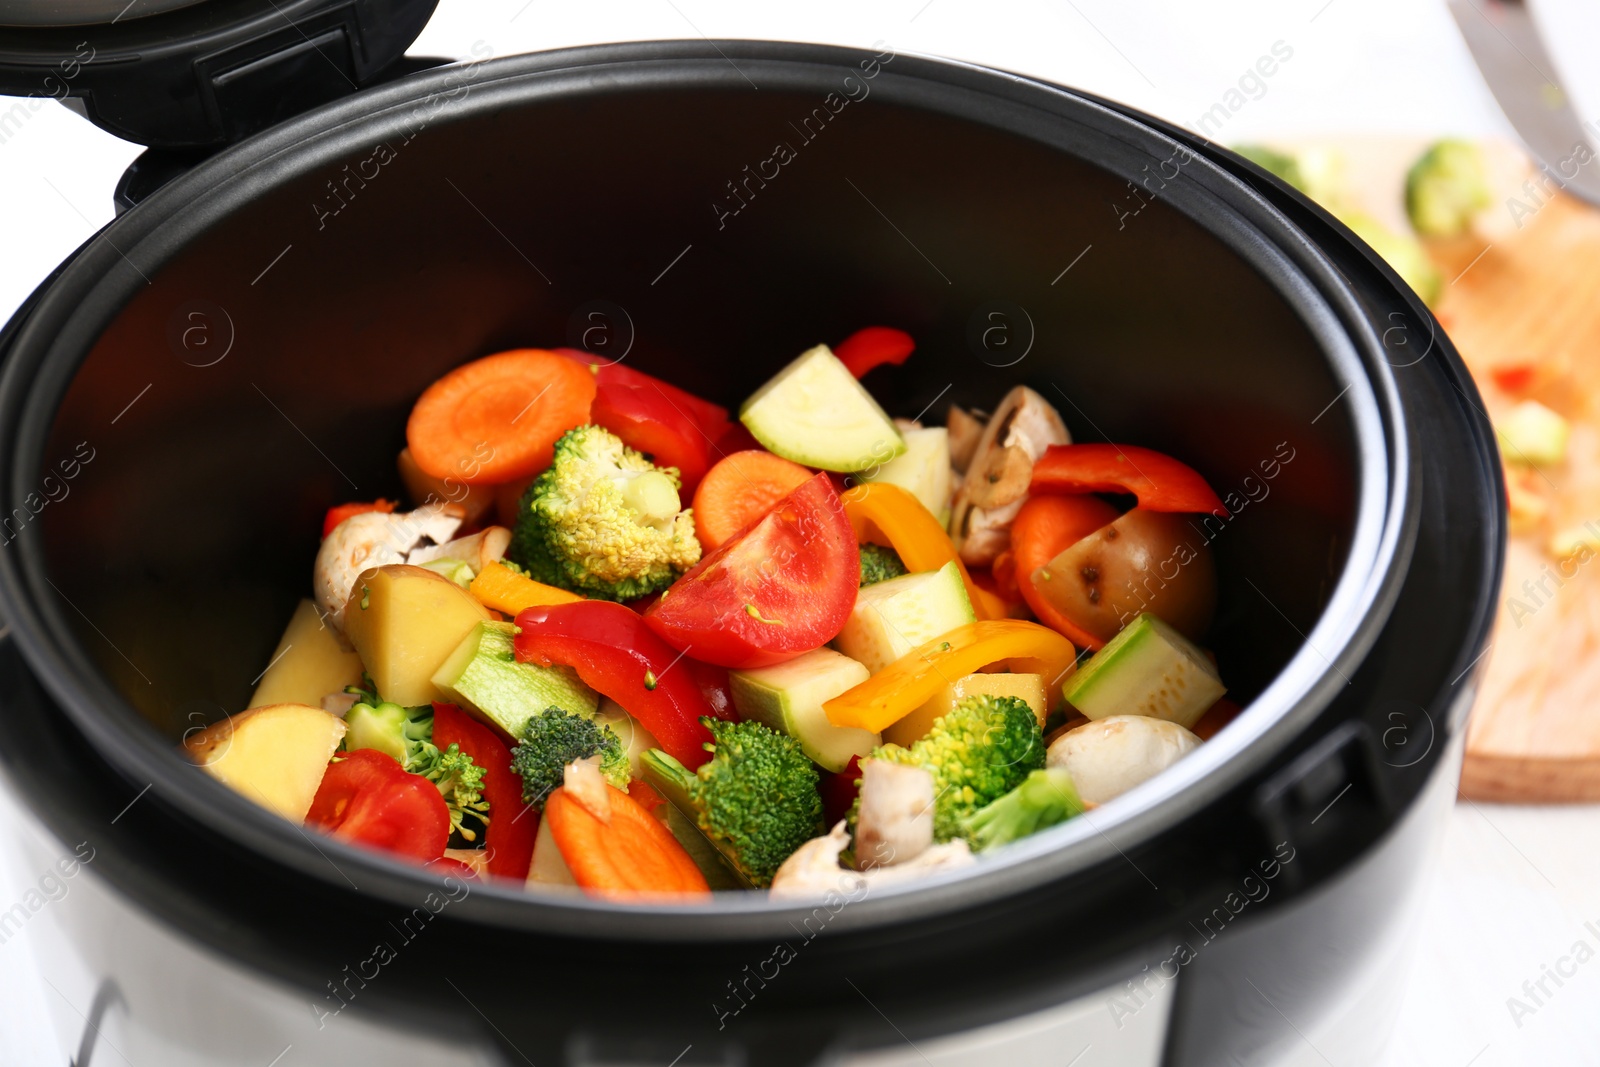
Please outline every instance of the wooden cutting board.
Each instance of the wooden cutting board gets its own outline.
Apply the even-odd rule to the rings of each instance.
[[[1505,802],[1600,802],[1600,555],[1563,573],[1547,549],[1552,533],[1593,520],[1600,531],[1600,210],[1560,193],[1534,197],[1520,188],[1533,169],[1519,149],[1503,142],[1484,145],[1501,204],[1484,235],[1428,245],[1446,287],[1434,310],[1478,381],[1485,411],[1496,420],[1524,398],[1536,399],[1572,420],[1568,460],[1545,469],[1511,468],[1509,473],[1548,514],[1542,522],[1513,535],[1485,673],[1470,723],[1461,790],[1470,799]],[[1395,229],[1406,226],[1402,195],[1404,172],[1426,147],[1425,140],[1386,138],[1343,138],[1331,143],[1345,158],[1346,186],[1364,209]],[[1513,393],[1500,386],[1507,372],[1526,365],[1535,368],[1530,385]],[[1521,225],[1504,201],[1514,194]]]
[[[1502,414],[1527,394],[1567,416],[1573,427],[1567,461],[1543,469],[1510,468],[1510,476],[1550,513],[1532,529],[1512,535],[1487,670],[1471,721],[1461,789],[1468,798],[1506,802],[1600,801],[1600,555],[1560,562],[1546,549],[1553,533],[1593,521],[1600,531],[1600,210],[1558,193],[1517,229],[1486,246],[1475,240],[1433,250],[1450,283],[1437,310],[1442,323],[1473,371],[1491,417]],[[1532,386],[1513,394],[1499,387],[1506,371],[1535,367]]]

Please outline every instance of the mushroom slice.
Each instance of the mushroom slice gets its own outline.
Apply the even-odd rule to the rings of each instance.
[[[968,468],[969,475],[952,508],[951,531],[962,559],[970,565],[988,565],[1009,546],[1010,527],[1027,494],[1007,499],[1020,475],[1020,457],[1025,455],[1030,479],[1032,466],[1050,445],[1070,443],[1070,436],[1056,409],[1036,391],[1020,385],[1006,395],[983,432]],[[978,498],[993,499],[978,491],[979,472],[1001,472],[1002,477],[989,487],[1000,487],[1002,479],[1007,488],[998,494],[1000,502],[985,506]],[[1013,447],[1021,451],[1008,457],[1002,454]]]
[[[856,862],[864,869],[881,868],[912,861],[933,845],[933,812],[935,789],[932,774],[920,767],[869,759],[861,762],[862,778],[856,840]]]
[[[511,530],[501,526],[490,526],[474,534],[437,544],[424,545],[410,550],[405,561],[416,566],[438,560],[459,560],[471,566],[474,572],[480,572],[490,563],[503,559],[511,538]]]
[[[1202,744],[1199,737],[1179,724],[1146,716],[1120,715],[1089,722],[1068,731],[1051,743],[1047,751],[1047,766],[1064,768],[1069,773],[1081,799],[1094,806],[1105,803],[1170,767]]]
[[[865,877],[868,887],[905,882],[943,872],[973,865],[976,861],[966,841],[957,839],[927,849],[914,859],[888,868],[881,868],[868,872]]]
[[[963,474],[969,467],[984,431],[985,423],[959,406],[952,404],[949,408],[946,419],[952,467]]]
[[[1020,445],[1009,445],[1003,448],[992,450],[987,454],[983,468],[972,469],[970,476],[964,483],[972,506],[986,510],[994,509],[1020,500],[1027,495],[1033,463],[1032,457]]]
[[[322,542],[314,567],[313,584],[317,603],[323,614],[342,633],[345,604],[358,576],[367,569],[406,562],[409,553],[423,541],[441,544],[450,540],[461,524],[463,512],[458,504],[433,504],[405,513],[368,512],[355,515],[341,523]]]
[[[775,874],[769,890],[772,898],[815,897],[832,891],[850,894],[862,887],[866,876],[839,866],[839,855],[851,844],[845,820],[840,820],[827,835],[807,841],[786,859]]]

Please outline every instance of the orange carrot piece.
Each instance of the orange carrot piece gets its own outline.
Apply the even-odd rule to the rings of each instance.
[[[693,499],[697,536],[706,552],[716,549],[746,527],[766,515],[775,505],[813,476],[807,468],[763,450],[746,450],[727,455],[710,469],[701,482]]]
[[[602,821],[560,787],[547,796],[544,815],[561,854],[578,885],[596,896],[626,897],[641,894],[673,894],[683,896],[708,896],[710,891],[703,874],[666,827],[628,794],[609,785],[610,822]]]
[[[413,458],[423,472],[436,478],[453,477],[468,485],[507,483],[536,474],[550,464],[554,442],[566,431],[585,423],[597,388],[591,369],[555,353],[531,348],[494,354],[457,367],[430,385],[418,399],[407,424],[407,441]]]

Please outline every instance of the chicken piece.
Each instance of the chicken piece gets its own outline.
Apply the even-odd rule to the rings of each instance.
[[[972,566],[989,566],[1009,545],[1010,527],[1026,498],[1026,493],[1006,500],[1022,477],[1020,459],[1025,455],[1029,479],[1032,465],[1052,445],[1070,443],[1070,435],[1055,408],[1036,391],[1020,385],[1007,394],[983,432],[967,470],[970,474],[954,501],[950,529],[962,560]],[[984,506],[979,499],[995,499],[986,491],[1000,485],[1000,478],[980,492],[981,472],[1002,472],[1006,490],[995,495],[1005,502]],[[1004,453],[1013,447],[1021,451],[1008,457]]]
[[[975,859],[966,841],[957,839],[927,849],[914,859],[891,867],[875,869],[864,876],[869,888],[911,881],[935,874],[974,865]]]
[[[933,811],[935,792],[933,776],[924,768],[871,759],[861,762],[862,778],[856,838],[856,857],[858,865],[864,869],[881,868],[912,861],[932,846],[934,831]]]
[[[341,523],[323,541],[314,566],[313,584],[317,603],[325,618],[342,634],[345,604],[358,576],[367,569],[406,562],[408,554],[423,541],[441,544],[449,541],[461,524],[464,513],[458,504],[428,505],[406,513],[367,512],[355,515]]]

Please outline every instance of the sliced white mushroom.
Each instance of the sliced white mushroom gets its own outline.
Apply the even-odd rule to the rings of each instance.
[[[845,820],[840,820],[827,835],[809,840],[787,858],[775,874],[769,890],[772,898],[815,897],[833,891],[849,896],[860,890],[867,877],[861,873],[840,867],[839,856],[851,843]]]
[[[950,530],[962,559],[970,565],[988,565],[1009,546],[1010,527],[1026,498],[1024,473],[1031,477],[1031,467],[1050,445],[1070,443],[1070,434],[1056,409],[1036,391],[1020,385],[1007,394],[984,429],[967,468],[968,475],[953,504]],[[1019,483],[1025,488],[1021,495],[1015,494]],[[983,491],[977,491],[980,481],[987,483]]]
[[[985,423],[959,406],[952,404],[949,408],[946,420],[952,467],[963,474],[969,467],[983,434]]]
[[[1202,743],[1198,736],[1174,722],[1143,716],[1111,716],[1071,729],[1052,742],[1047,751],[1047,766],[1066,768],[1082,800],[1093,805],[1103,804],[1138,785],[1176,763]]]
[[[358,576],[370,568],[406,562],[408,554],[421,543],[441,544],[449,541],[461,524],[463,512],[457,504],[435,504],[404,513],[365,512],[346,519],[323,540],[314,567],[313,583],[316,600],[324,615],[341,633],[345,603]]]
[[[923,768],[869,758],[861,763],[862,779],[855,845],[857,864],[864,869],[883,868],[912,861],[933,845],[935,787],[932,775]]]
[[[909,881],[942,872],[973,865],[976,861],[966,842],[962,840],[954,840],[946,843],[932,846],[910,861],[890,867],[876,869],[866,873],[865,878],[869,888]]]
[[[929,847],[914,859],[894,866],[863,872],[853,871],[839,866],[839,854],[851,844],[845,821],[841,819],[827,835],[807,841],[780,866],[769,889],[773,898],[815,898],[831,891],[858,900],[873,887],[901,883],[941,872],[969,866],[976,862],[966,843],[959,840]]]
[[[441,543],[415,547],[407,554],[406,561],[417,566],[438,560],[459,560],[468,564],[475,573],[480,572],[488,563],[503,560],[511,538],[511,530],[501,526],[491,526],[470,535]]]

